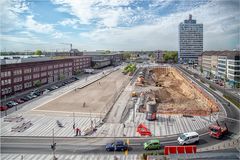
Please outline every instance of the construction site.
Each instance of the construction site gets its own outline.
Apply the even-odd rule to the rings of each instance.
[[[218,112],[219,110],[218,104],[215,101],[215,100],[202,90],[195,84],[188,79],[182,76],[176,68],[170,67],[163,67],[159,68],[143,68],[139,74],[135,84],[135,89],[140,98],[140,100],[138,108],[139,112],[149,112],[165,114],[179,114],[191,116],[205,116],[209,115],[214,112]]]
[[[31,111],[31,113],[43,113],[47,114],[48,112],[52,114],[53,113],[61,113],[66,115],[66,113],[75,113],[81,115],[85,114],[89,116],[89,114],[96,115],[96,116],[103,115],[110,109],[113,104],[123,88],[125,87],[129,80],[129,77],[122,74],[121,71],[117,70],[108,75],[103,75],[104,77],[88,85],[83,87],[77,87],[69,92],[60,96],[49,102],[47,102],[36,108]]]

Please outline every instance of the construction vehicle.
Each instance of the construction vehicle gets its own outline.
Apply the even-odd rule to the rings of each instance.
[[[144,86],[144,77],[143,76],[139,76],[137,79],[136,83],[134,84],[137,86]]]
[[[216,122],[217,124],[210,125],[209,128],[209,135],[212,137],[219,139],[223,137],[224,135],[228,134],[228,129],[226,125],[226,124],[225,122],[225,126],[220,126],[217,120]]]
[[[136,92],[132,92],[131,96],[133,97],[137,97],[137,93]]]

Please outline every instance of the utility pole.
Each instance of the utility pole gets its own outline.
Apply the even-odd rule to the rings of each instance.
[[[54,128],[53,130],[53,142],[51,146],[52,151],[53,155],[53,160],[57,160],[56,155],[55,157],[56,144],[54,140]]]
[[[75,135],[75,113],[73,111],[73,129]]]

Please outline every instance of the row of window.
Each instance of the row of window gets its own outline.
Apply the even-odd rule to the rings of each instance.
[[[7,77],[11,76],[11,72],[9,71],[4,71],[6,72],[1,72],[1,77],[4,78],[2,77]]]
[[[5,85],[11,84],[11,79],[4,79],[6,80],[1,80],[1,84],[2,86]]]

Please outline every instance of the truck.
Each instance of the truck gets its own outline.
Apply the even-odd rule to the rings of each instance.
[[[223,137],[224,135],[228,134],[228,129],[226,123],[223,124],[226,126],[220,126],[217,120],[216,123],[217,124],[210,125],[209,128],[209,135],[212,137],[219,139]]]

